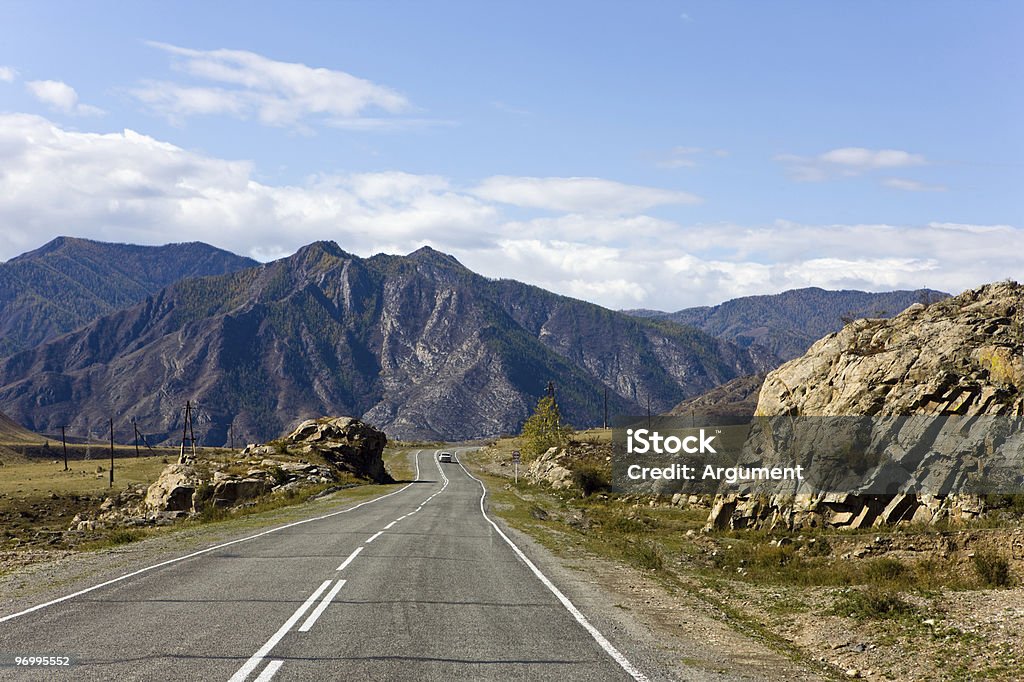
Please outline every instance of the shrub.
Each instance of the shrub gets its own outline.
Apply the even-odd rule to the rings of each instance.
[[[873,588],[866,590],[850,590],[844,593],[835,603],[833,611],[836,615],[849,616],[859,620],[898,619],[913,614],[916,610],[914,606],[903,599],[898,593]]]
[[[638,566],[645,569],[659,571],[664,568],[664,558],[660,548],[656,544],[649,542],[642,542],[630,548],[629,553],[631,560]]]
[[[905,582],[910,578],[911,572],[909,568],[899,560],[894,558],[885,557],[871,560],[866,564],[865,571],[866,582],[870,584],[877,584]]]
[[[573,482],[580,490],[585,497],[597,492],[610,490],[610,485],[607,476],[603,471],[594,466],[587,465],[577,468],[573,473]]]
[[[1010,583],[1010,569],[1008,560],[997,552],[987,551],[978,551],[972,559],[975,571],[984,586],[989,587],[1008,587]]]

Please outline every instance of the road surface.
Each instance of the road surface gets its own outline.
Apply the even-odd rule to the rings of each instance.
[[[416,481],[382,497],[268,531],[256,531],[228,543],[164,563],[54,603],[34,605],[31,610],[0,615],[0,679],[138,680],[451,680],[625,680],[655,677],[635,666],[628,642],[611,642],[526,555],[486,515],[482,501],[483,486],[458,462],[438,463],[435,450],[416,451]],[[13,656],[54,656],[70,658],[69,667],[10,667]]]

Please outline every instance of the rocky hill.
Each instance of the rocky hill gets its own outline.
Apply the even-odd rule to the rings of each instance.
[[[815,343],[804,356],[787,363],[767,375],[759,394],[757,415],[825,416],[988,415],[1024,416],[1024,286],[1011,281],[987,285],[928,306],[916,304],[891,320],[858,320]],[[968,497],[892,496],[866,497],[846,494],[829,494],[806,499],[777,498],[768,501],[732,496],[719,497],[709,519],[710,525],[740,527],[763,524],[860,526],[904,520],[931,521],[946,517],[971,518],[982,511],[981,500]],[[915,442],[921,434],[909,434],[905,442]],[[902,438],[901,432],[889,435],[891,439]],[[919,428],[917,421],[906,428]]]
[[[853,290],[831,291],[818,288],[804,288],[773,295],[742,297],[715,306],[690,308],[671,313],[647,310],[626,311],[633,314],[654,319],[663,319],[698,328],[720,338],[745,346],[755,344],[769,349],[783,361],[802,356],[816,340],[830,333],[839,331],[847,321],[859,318],[889,318],[918,302],[933,302],[946,298],[948,294],[932,290],[900,291],[873,293]]]
[[[600,422],[606,386],[612,413],[642,413],[649,403],[659,411],[738,376],[765,370],[778,362],[760,347],[748,349],[669,322],[642,320],[510,280],[493,281],[472,273],[451,257],[426,247],[406,257],[380,255],[365,259],[348,254],[332,242],[317,242],[282,260],[230,274],[178,282],[131,308],[98,319],[86,327],[0,361],[0,409],[37,431],[52,432],[67,423],[70,433],[81,433],[113,416],[118,427],[134,417],[153,443],[180,437],[185,400],[198,402],[196,430],[203,444],[223,445],[231,428],[237,440],[262,441],[299,420],[323,414],[354,414],[384,429],[391,437],[460,439],[515,431],[553,380],[564,417],[580,427]]]
[[[44,341],[80,327],[103,315],[134,305],[168,285],[186,278],[223,274],[254,266],[257,262],[201,243],[172,244],[158,247],[106,243],[70,237],[60,237],[39,248],[0,264],[0,357],[33,347]]]
[[[756,410],[759,393],[765,378],[764,373],[739,377],[698,396],[684,400],[678,404],[667,413],[668,416],[705,416],[747,418],[752,417]]]

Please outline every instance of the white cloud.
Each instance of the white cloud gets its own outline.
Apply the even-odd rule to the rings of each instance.
[[[856,147],[848,147],[832,150],[821,155],[817,158],[822,162],[860,169],[895,168],[923,165],[926,161],[924,156],[903,151],[890,149],[874,150]]]
[[[790,154],[778,154],[773,159],[784,164],[790,177],[800,182],[818,182],[839,176],[856,176],[875,170],[913,167],[928,164],[927,159],[922,155],[901,150],[889,149],[874,150],[860,147],[846,147],[831,150],[813,157],[807,157]]]
[[[406,96],[392,89],[342,71],[315,67],[300,63],[276,61],[252,52],[226,49],[200,50],[153,42],[148,44],[171,55],[175,68],[198,83],[179,83],[163,81],[145,81],[129,92],[154,111],[178,124],[189,116],[218,114],[256,120],[269,126],[304,127],[314,123],[359,130],[374,130],[423,127],[428,119],[407,119],[363,116],[367,112],[397,114],[413,110]]]
[[[631,185],[599,178],[585,177],[526,177],[494,176],[484,180],[472,193],[484,199],[523,207],[565,212],[608,214],[614,215],[639,212],[660,205],[700,203],[701,199],[693,194],[679,191]]]
[[[69,114],[88,115],[101,115],[105,112],[97,107],[80,103],[77,93],[74,88],[61,81],[47,80],[27,81],[26,86],[33,96],[50,107]]]
[[[944,185],[930,184],[920,182],[915,180],[903,178],[891,177],[885,179],[882,184],[887,187],[904,191],[923,192],[939,192],[946,191],[948,188]]]
[[[14,68],[0,65],[0,82],[13,82],[17,76],[17,72]]]
[[[485,180],[481,186],[526,193],[516,201],[545,210],[585,207],[589,210],[549,215],[518,208],[515,221],[503,214],[502,200],[460,188],[444,176],[389,172],[316,176],[299,185],[275,185],[257,181],[253,163],[209,157],[132,131],[89,133],[65,129],[39,116],[0,113],[0,226],[0,259],[9,258],[61,234],[146,244],[199,240],[261,259],[281,257],[314,240],[333,239],[348,251],[367,256],[378,252],[409,253],[425,243],[456,255],[469,267],[489,276],[514,278],[611,307],[649,307],[669,310],[806,286],[876,290],[929,286],[954,292],[988,281],[1024,276],[1018,253],[1024,252],[1024,229],[1015,226],[934,222],[922,225],[852,224],[809,225],[781,220],[762,225],[708,224],[685,225],[641,214],[642,209],[666,201],[660,190],[589,178],[582,190],[543,178],[516,178],[510,183]],[[592,187],[604,188],[611,198],[592,200]]]

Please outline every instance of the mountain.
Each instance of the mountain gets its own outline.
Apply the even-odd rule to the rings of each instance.
[[[101,316],[137,303],[168,285],[181,279],[222,274],[254,266],[256,262],[202,243],[185,243],[154,247],[106,243],[70,237],[59,237],[42,247],[0,264],[0,357],[28,348],[84,325]]]
[[[363,259],[344,252],[334,242],[317,242],[282,260],[221,276],[179,281],[133,307],[95,320],[86,327],[0,361],[0,408],[37,431],[51,432],[68,423],[70,433],[83,433],[112,416],[121,426],[134,417],[155,440],[174,440],[182,429],[181,409],[187,399],[198,402],[196,430],[203,443],[219,446],[229,439],[229,427],[237,442],[273,438],[303,419],[334,413],[359,416],[395,437],[460,439],[515,431],[553,380],[564,417],[577,426],[600,423],[606,386],[612,412],[642,414],[648,407],[664,411],[684,398],[743,375],[767,369],[778,361],[759,347],[748,349],[671,322],[639,319],[513,281],[488,279],[472,273],[452,257],[425,247],[405,257],[384,255]]]
[[[831,291],[818,288],[803,288],[772,295],[737,298],[715,306],[690,308],[671,313],[649,310],[635,310],[623,312],[650,319],[661,319],[696,327],[715,336],[746,346],[754,344],[766,347],[784,361],[801,356],[818,338],[840,330],[846,322],[859,318],[886,318],[894,316],[914,303],[938,301],[949,295],[935,290],[899,291],[876,293],[851,290]]]

